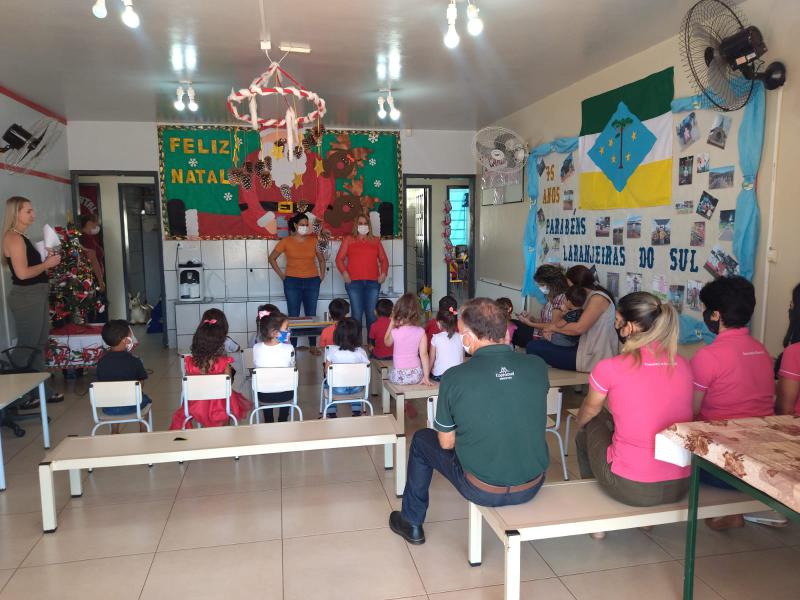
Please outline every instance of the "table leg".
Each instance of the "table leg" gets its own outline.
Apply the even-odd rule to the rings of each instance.
[[[82,495],[81,469],[70,469],[69,472],[69,477],[71,497],[76,498],[83,496]]]
[[[684,563],[684,585],[683,600],[692,600],[693,596],[693,591],[695,560],[698,504],[699,496],[699,480],[700,468],[694,455],[693,454],[688,504],[687,527]]]
[[[395,445],[396,449],[396,465],[395,472],[396,494],[397,497],[402,497],[406,483],[406,438],[404,434],[399,434]]]
[[[396,411],[396,419],[400,433],[405,433],[405,395],[402,393],[395,395]]]
[[[506,533],[507,538],[505,546],[505,581],[504,600],[520,600],[521,574],[521,541],[519,533],[515,531]]]
[[[51,468],[51,463],[47,462],[39,464],[39,476],[43,531],[46,533],[51,533],[55,531],[57,527],[55,502],[54,481],[53,472]]]
[[[47,406],[44,381],[38,385],[40,404],[40,409],[42,422],[43,432],[44,448],[49,450],[50,446],[49,425],[47,413]]]
[[[384,380],[381,381],[382,391],[382,404],[383,414],[390,414],[390,395],[388,390],[384,384]]]
[[[480,566],[482,561],[482,515],[478,506],[471,502],[469,504],[469,542],[468,561],[471,566]]]
[[[389,470],[393,468],[393,464],[394,444],[389,443],[384,445],[384,466],[385,470]]]

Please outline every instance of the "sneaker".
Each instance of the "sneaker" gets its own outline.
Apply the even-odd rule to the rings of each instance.
[[[749,513],[744,515],[744,520],[748,522],[773,527],[784,527],[789,524],[789,520],[784,516],[773,510],[769,510],[755,513]]]
[[[359,417],[362,415],[361,411],[352,411],[352,416],[355,417]]]
[[[589,534],[592,539],[597,540],[601,540],[605,539],[606,535],[606,532],[596,532]]]
[[[409,544],[419,545],[425,543],[425,537],[422,525],[414,525],[408,522],[402,515],[400,511],[393,511],[390,515],[389,524],[391,530],[405,539]]]

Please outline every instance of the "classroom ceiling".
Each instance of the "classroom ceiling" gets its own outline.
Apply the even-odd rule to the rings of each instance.
[[[494,121],[589,74],[677,34],[682,16],[694,0],[476,0],[486,28],[480,37],[471,37],[466,30],[466,2],[458,0],[460,44],[454,51],[443,46],[448,0],[311,0],[287,2],[263,0],[267,34],[274,44],[284,41],[310,44],[312,53],[288,55],[281,65],[303,84],[326,99],[329,111],[325,121],[330,126],[447,129],[471,130]],[[129,29],[120,20],[122,1],[108,0],[108,15],[103,21],[92,16],[93,0],[4,0],[0,28],[0,84],[73,120],[192,122],[222,123],[230,121],[224,100],[232,87],[244,87],[269,64],[259,46],[261,27],[259,0],[134,0],[141,22],[139,29]],[[378,79],[378,60],[399,56],[400,75],[392,84],[401,121],[379,120],[376,114],[378,91],[387,83]],[[179,79],[192,79],[200,108],[196,114],[172,108]],[[195,48],[196,67],[190,75],[174,72],[171,60],[173,46]]]

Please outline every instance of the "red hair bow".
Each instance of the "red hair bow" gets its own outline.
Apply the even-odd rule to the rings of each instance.
[[[207,319],[203,321],[203,325],[204,324],[214,325],[217,324],[217,320],[215,319]]]

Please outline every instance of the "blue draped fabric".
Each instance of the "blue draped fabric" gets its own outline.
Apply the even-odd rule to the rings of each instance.
[[[703,321],[681,313],[679,317],[679,344],[689,344],[702,342],[711,343],[716,337],[713,333],[709,331],[707,327]]]
[[[573,137],[557,139],[534,148],[529,155],[527,165],[528,194],[531,202],[524,234],[523,245],[523,252],[525,259],[525,273],[521,292],[523,296],[532,296],[542,304],[546,302],[546,298],[534,283],[533,278],[536,269],[538,228],[537,217],[539,189],[539,175],[536,164],[538,159],[554,152],[561,153],[567,153],[576,150],[578,146],[578,137]]]
[[[756,81],[751,98],[745,107],[743,119],[739,127],[738,143],[740,166],[743,176],[742,188],[737,198],[734,228],[733,251],[739,262],[740,274],[749,280],[753,278],[760,223],[760,215],[756,196],[755,183],[761,158],[764,134],[765,112],[765,93],[762,81]]]

